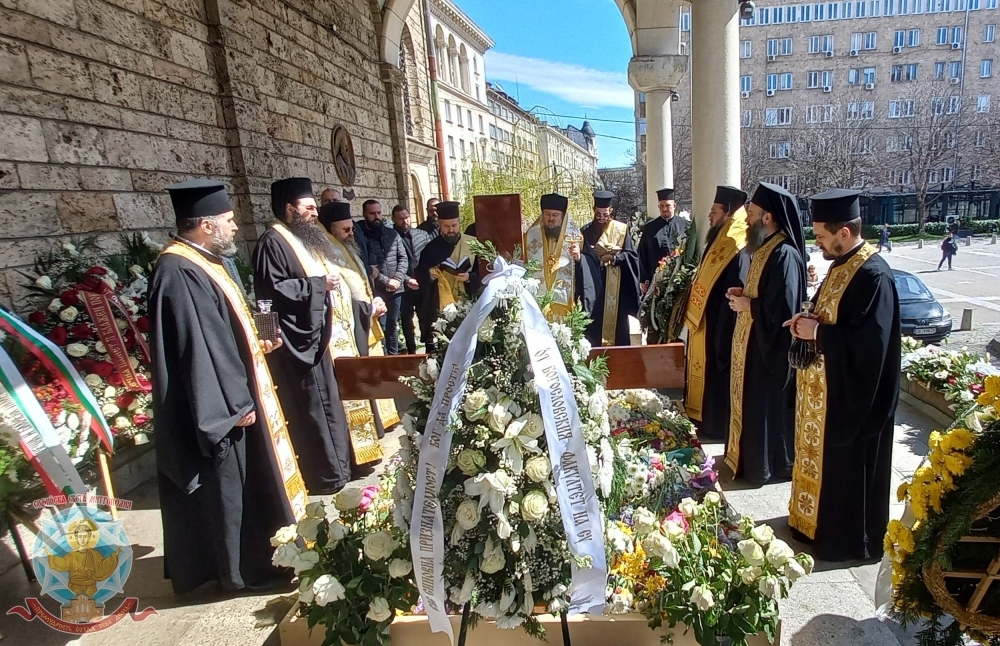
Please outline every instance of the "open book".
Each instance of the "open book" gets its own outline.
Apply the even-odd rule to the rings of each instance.
[[[467,257],[463,257],[460,262],[457,263],[449,257],[444,260],[440,265],[441,269],[452,274],[459,274],[469,272],[472,266],[471,260]]]

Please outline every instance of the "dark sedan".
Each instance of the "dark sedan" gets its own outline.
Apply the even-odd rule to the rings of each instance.
[[[912,337],[926,343],[937,343],[949,335],[952,329],[951,315],[936,299],[924,283],[916,276],[905,271],[893,270],[894,279],[899,297],[900,305],[901,331],[903,335]]]

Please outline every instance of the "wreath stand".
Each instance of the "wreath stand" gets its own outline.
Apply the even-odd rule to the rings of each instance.
[[[470,611],[470,606],[471,602],[466,602],[463,607],[461,625],[458,639],[457,646],[466,646],[468,630],[468,619]],[[562,641],[564,646],[571,646],[571,641],[568,621],[567,618],[567,613],[565,610],[560,613],[560,620],[562,635]]]

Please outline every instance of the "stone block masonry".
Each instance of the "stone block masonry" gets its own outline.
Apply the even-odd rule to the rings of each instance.
[[[19,307],[25,295],[19,270],[31,265],[35,255],[72,236],[95,235],[112,251],[121,232],[146,231],[162,241],[173,228],[173,216],[163,187],[193,176],[209,176],[229,183],[247,252],[271,219],[268,193],[271,180],[298,173],[312,177],[317,188],[339,185],[331,149],[331,128],[343,123],[351,134],[357,158],[356,200],[381,199],[385,211],[404,198],[391,121],[394,117],[379,66],[377,3],[364,0],[37,0],[0,0],[0,231],[0,302]]]

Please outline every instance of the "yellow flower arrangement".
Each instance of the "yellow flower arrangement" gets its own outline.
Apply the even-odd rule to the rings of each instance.
[[[997,404],[1000,403],[1000,376],[994,375],[990,375],[985,379],[984,386],[984,392],[980,394],[977,399],[977,403],[983,406],[990,406],[997,407]]]
[[[645,574],[647,570],[646,555],[640,544],[637,543],[633,552],[621,554],[616,557],[615,563],[612,569],[612,573],[620,575],[634,581],[639,581]]]
[[[643,594],[649,597],[654,597],[660,593],[666,586],[666,579],[658,574],[652,574],[644,580],[645,587]]]
[[[653,421],[647,424],[645,428],[646,433],[650,435],[656,435],[660,430],[660,426],[659,422]]]

